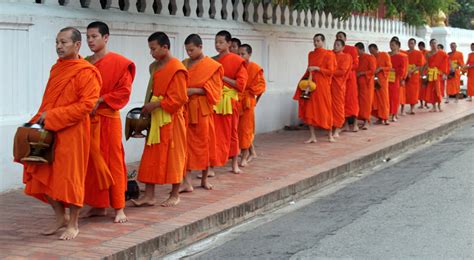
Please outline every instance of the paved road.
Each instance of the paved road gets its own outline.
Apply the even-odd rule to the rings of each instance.
[[[382,259],[393,258],[398,259],[415,258],[419,259],[474,258],[474,125],[468,124],[444,140],[407,155],[406,158],[337,189],[336,191],[320,197],[293,211],[287,209],[285,214],[271,213],[279,215],[260,224],[244,226],[240,231],[232,232],[210,243],[205,250],[188,258],[193,259],[314,259],[331,258]]]

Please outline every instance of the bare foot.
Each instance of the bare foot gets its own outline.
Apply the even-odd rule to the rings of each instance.
[[[155,199],[151,199],[144,196],[137,200],[131,199],[131,201],[134,205],[136,207],[143,207],[154,206],[156,204],[156,200]]]
[[[304,142],[305,144],[316,143],[317,143],[317,141],[315,137],[311,137],[311,138]]]
[[[383,125],[390,125],[390,124],[387,120],[383,120]]]
[[[115,216],[114,223],[124,223],[128,221],[128,219],[125,214],[124,211],[123,207],[122,209],[116,209],[115,212]]]
[[[161,203],[162,208],[163,207],[171,207],[175,206],[180,202],[180,198],[176,196],[171,196],[166,200]]]
[[[213,169],[209,168],[208,171],[208,176],[206,177],[215,177],[215,171]],[[197,176],[198,179],[201,179],[202,177],[202,173],[199,173]]]
[[[202,187],[207,190],[212,190],[213,188],[213,186],[206,180],[208,179],[204,180],[205,179],[201,180],[201,187]]]
[[[78,234],[79,233],[79,229],[76,227],[68,226],[61,236],[58,238],[61,240],[71,240],[75,238]]]
[[[368,128],[367,124],[363,124],[361,127],[362,130],[368,130]]]
[[[41,234],[46,236],[55,234],[58,230],[62,228],[67,226],[69,222],[69,216],[65,215],[64,218],[60,219],[58,219],[52,224],[47,228],[41,232]]]
[[[248,158],[247,161],[249,163],[253,160],[257,158],[258,157],[256,153],[251,153]]]
[[[429,111],[431,112],[437,112],[437,110],[438,109],[434,108]]]
[[[194,190],[193,186],[192,185],[185,182],[182,184],[181,184],[180,188],[179,193],[184,193],[193,192]],[[202,176],[201,177],[202,179]]]
[[[238,167],[234,167],[236,168],[233,168],[231,172],[235,174],[240,174],[244,172]]]
[[[245,167],[248,166],[248,160],[244,159],[243,158],[240,164],[241,167]]]
[[[333,136],[332,136],[328,138],[329,142],[332,143],[336,142],[336,141]]]
[[[358,132],[359,130],[359,128],[357,124],[354,124],[354,126],[352,130],[352,132]]]
[[[90,208],[90,209],[85,211],[81,211],[80,215],[79,216],[80,219],[85,218],[87,218],[97,216],[106,216],[107,214],[106,209],[104,208]]]
[[[403,112],[399,114],[402,116],[405,116],[406,114],[407,113]]]
[[[339,133],[340,132],[336,130],[333,135],[334,138],[339,138],[340,137]]]

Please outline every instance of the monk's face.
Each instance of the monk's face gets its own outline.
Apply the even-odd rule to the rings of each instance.
[[[395,44],[397,43],[393,41],[391,42],[390,43],[390,48],[392,52],[400,50],[399,49],[399,48],[397,44]]]
[[[149,47],[151,56],[156,60],[160,60],[167,56],[168,50],[169,49],[165,46],[163,46],[159,45],[157,41],[155,39],[154,41],[148,42]]]
[[[471,44],[471,51],[473,51],[474,53],[474,44]]]
[[[415,46],[415,41],[411,40],[410,41],[409,39],[408,44],[410,50],[414,50]]]
[[[68,30],[67,31],[59,32],[56,39],[56,50],[57,54],[60,59],[73,59],[77,58],[81,44],[81,41],[73,42],[72,37],[72,31]]]
[[[237,42],[231,42],[230,49],[229,47],[230,52],[237,54],[239,54],[239,47]]]
[[[105,48],[108,41],[109,34],[103,35],[101,35],[98,28],[89,28],[91,29],[87,29],[87,42],[89,47],[92,52],[97,52]]]
[[[451,43],[450,46],[451,51],[455,52],[457,48],[457,47],[456,43]]]
[[[339,41],[335,41],[334,44],[333,49],[335,53],[338,53],[342,51],[343,50],[343,46],[342,45]]]
[[[436,40],[434,40],[430,42],[431,51],[432,50],[437,50],[438,49],[437,45],[438,45]]]
[[[195,60],[199,58],[202,54],[202,45],[200,46],[196,46],[195,44],[191,43],[185,45],[185,49],[190,59]]]
[[[339,33],[337,34],[336,35],[336,39],[339,39],[344,41],[345,42],[346,41],[346,37],[343,35],[345,34]]]
[[[215,41],[215,48],[218,53],[220,53],[228,51],[230,48],[231,43],[230,41],[228,42],[226,41],[225,36],[216,36]]]
[[[370,54],[375,55],[378,53],[378,50],[372,47],[369,47],[369,50]]]
[[[425,50],[425,47],[424,46],[419,44],[418,47],[419,50],[422,51],[420,50]]]
[[[315,37],[313,39],[313,43],[315,48],[323,48],[324,46],[324,42],[320,36]]]
[[[250,58],[251,55],[248,53],[246,48],[242,47],[240,48],[239,49],[239,55],[247,62],[249,62]]]

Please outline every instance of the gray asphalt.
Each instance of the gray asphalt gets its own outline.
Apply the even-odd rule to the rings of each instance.
[[[474,127],[471,122],[444,140],[411,154],[403,160],[373,173],[334,192],[318,199],[301,208],[258,226],[243,231],[216,247],[208,249],[188,258],[195,259],[328,259],[332,258],[365,259],[474,259]]]

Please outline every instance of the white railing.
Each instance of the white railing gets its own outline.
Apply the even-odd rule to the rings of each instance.
[[[408,25],[402,22],[398,21],[365,16],[353,15],[345,21],[333,18],[331,13],[327,13],[316,11],[301,11],[291,10],[287,5],[276,5],[269,3],[256,3],[251,0],[246,1],[240,0],[235,0],[233,5],[231,0],[101,0],[18,0],[15,2],[35,2],[39,4],[52,5],[60,5],[66,7],[83,8],[107,10],[118,10],[131,13],[141,13],[149,15],[156,15],[225,20],[231,20],[259,24],[268,24],[288,26],[305,27],[351,31],[366,32],[376,32],[394,35],[414,35],[416,32],[416,27]]]

